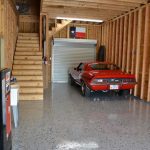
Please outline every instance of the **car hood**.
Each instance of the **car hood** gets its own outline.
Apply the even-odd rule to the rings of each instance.
[[[125,73],[119,70],[92,70],[94,71],[90,71],[89,74],[92,76],[94,76],[94,78],[133,78],[136,76],[129,74]]]

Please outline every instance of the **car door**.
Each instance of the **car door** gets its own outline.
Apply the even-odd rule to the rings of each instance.
[[[72,76],[76,82],[80,83],[81,75],[83,71],[84,64],[82,63],[80,63],[77,68],[73,71]]]

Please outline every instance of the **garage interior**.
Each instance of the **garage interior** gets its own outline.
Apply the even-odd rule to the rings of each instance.
[[[6,0],[0,0],[0,68],[11,68],[13,76],[17,78],[17,83],[20,87],[19,98],[19,127],[12,129],[12,150],[86,150],[90,149],[107,150],[114,150],[118,149],[125,150],[129,149],[136,150],[150,150],[150,145],[149,141],[150,137],[150,39],[150,0],[75,0],[71,1],[67,0]],[[85,59],[98,58],[100,46],[105,46],[106,49],[105,60],[113,63],[120,67],[122,71],[133,74],[135,74],[137,84],[129,97],[123,97],[110,93],[94,93],[88,98],[82,97],[78,86],[71,87],[67,82],[67,69],[74,58],[73,64],[76,65],[78,61]],[[84,39],[72,39],[70,36],[70,27],[77,27],[85,30],[85,35]],[[62,65],[55,64],[55,60],[60,60],[60,56],[68,60],[65,67],[59,62]],[[76,57],[69,59],[72,53],[69,48],[76,52]],[[87,53],[82,52],[88,47]],[[77,46],[73,43],[78,42]],[[45,64],[42,63],[44,58]],[[89,47],[90,42],[92,43]]]

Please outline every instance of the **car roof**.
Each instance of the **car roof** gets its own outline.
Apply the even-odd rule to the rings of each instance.
[[[97,64],[108,64],[112,65],[114,63],[108,62],[104,61],[106,62],[96,61],[95,62],[91,62],[83,63],[88,65]]]

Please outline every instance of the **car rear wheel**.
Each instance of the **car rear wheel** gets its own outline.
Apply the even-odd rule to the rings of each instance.
[[[91,91],[84,82],[82,82],[81,87],[81,92],[82,96],[86,96],[86,97],[90,96],[91,92]]]

